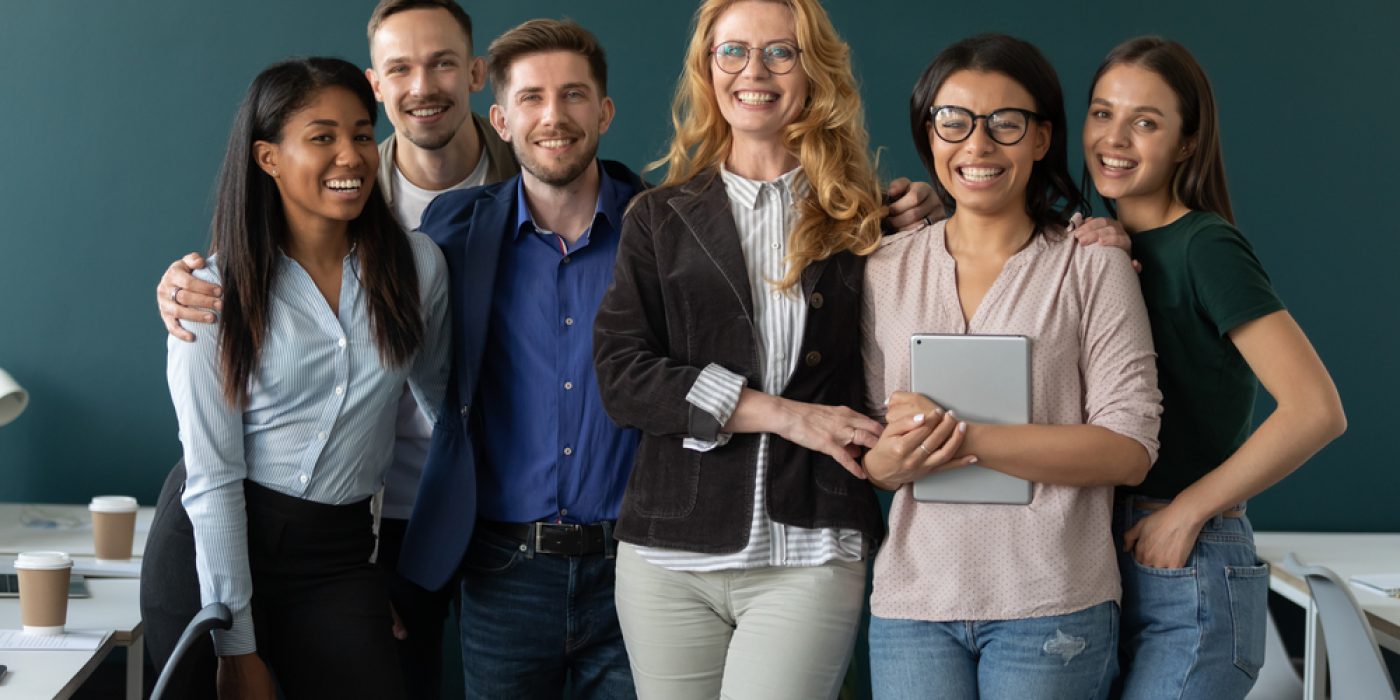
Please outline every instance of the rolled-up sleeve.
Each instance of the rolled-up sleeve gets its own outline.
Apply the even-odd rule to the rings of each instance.
[[[727,423],[738,405],[746,380],[743,376],[712,363],[702,370],[686,396],[686,401],[695,409],[702,411],[712,417],[719,431]],[[731,434],[718,432],[714,440],[708,440],[692,437],[688,437],[683,440],[683,447],[699,451],[707,451],[727,444]]]
[[[1150,462],[1156,462],[1162,398],[1157,385],[1156,359],[1149,322],[1139,283],[1126,254],[1119,249],[1091,246],[1083,250],[1090,259],[1082,292],[1084,307],[1081,317],[1081,367],[1084,379],[1085,422],[1106,428],[1139,442],[1148,453]]]

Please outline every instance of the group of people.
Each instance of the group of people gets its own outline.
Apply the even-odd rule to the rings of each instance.
[[[469,697],[835,698],[861,624],[872,560],[870,658],[875,698],[1243,698],[1262,664],[1267,569],[1255,556],[1245,504],[1343,432],[1346,420],[1329,374],[1280,300],[1234,219],[1225,181],[1218,112],[1206,74],[1182,45],[1150,36],[1115,46],[1094,76],[1083,122],[1083,185],[1068,171],[1069,124],[1056,71],[1032,44],[984,33],[949,45],[934,57],[908,97],[911,135],[932,183],[877,183],[849,52],[818,0],[702,0],[672,104],[674,129],[657,186],[596,153],[615,113],[603,48],[572,21],[528,20],[474,55],[469,15],[453,0],[380,0],[369,22],[371,69],[328,58],[289,59],[256,76],[238,112],[219,179],[209,259],[193,254],[170,265],[156,292],[170,334],[168,374],[184,455],[163,489],[146,556],[141,595],[150,654],[163,667],[184,625],[204,603],[226,602],[235,616],[181,667],[181,697],[437,697],[443,626],[455,602]],[[1017,426],[970,422],[909,389],[911,333],[1029,336],[1031,340],[1031,423]],[[910,482],[975,463],[1034,482],[1029,506],[915,501]],[[490,79],[495,99],[487,118],[471,114],[468,98]],[[1255,389],[1261,382],[1278,406],[1251,431]],[[395,132],[375,147],[376,99]],[[874,489],[894,491],[887,528]],[[1085,218],[1095,192],[1109,216]]]

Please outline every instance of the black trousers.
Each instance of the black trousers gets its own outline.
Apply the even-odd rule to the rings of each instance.
[[[399,657],[408,697],[418,700],[438,700],[441,696],[443,672],[443,627],[449,616],[457,588],[455,578],[440,590],[434,591],[425,589],[397,574],[396,569],[408,520],[380,518],[377,564],[384,573],[389,584],[391,601],[408,633],[408,638],[398,642]]]
[[[391,628],[387,585],[381,573],[368,560],[374,544],[368,500],[343,506],[321,504],[281,494],[245,480],[249,558],[253,584],[252,607],[258,652],[286,698],[404,698],[404,690]],[[183,464],[166,481],[151,528],[143,568],[141,598],[148,647],[157,670],[163,668],[183,628],[201,607],[192,530],[179,498],[184,482]],[[179,685],[172,686],[173,697],[213,697],[216,664],[211,641],[204,639],[180,667]]]

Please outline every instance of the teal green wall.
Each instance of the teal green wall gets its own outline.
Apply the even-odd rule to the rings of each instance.
[[[0,500],[81,501],[98,492],[130,492],[150,504],[180,447],[163,375],[165,334],[155,315],[152,290],[169,260],[206,245],[211,186],[236,102],[258,69],[288,54],[334,54],[365,64],[364,26],[372,1],[322,0],[283,2],[7,0],[0,15],[0,119],[8,134],[0,167],[0,364],[32,392],[30,410],[0,432]],[[1225,148],[1238,216],[1295,316],[1309,333],[1340,386],[1352,426],[1347,435],[1250,508],[1258,528],[1400,530],[1392,406],[1400,389],[1395,303],[1400,299],[1400,238],[1392,203],[1400,154],[1400,6],[1390,0],[1325,4],[1202,2],[940,2],[831,0],[829,10],[854,49],[872,133],[885,173],[922,176],[907,133],[906,94],[921,69],[943,44],[974,32],[999,29],[1040,45],[1062,73],[1076,134],[1089,76],[1113,42],[1149,31],[1177,38],[1195,51],[1215,82],[1223,112]],[[669,98],[687,35],[690,2],[520,0],[466,4],[477,20],[478,49],[506,27],[531,16],[571,16],[595,31],[609,51],[618,118],[603,142],[602,154],[639,166],[658,154],[666,135]]]

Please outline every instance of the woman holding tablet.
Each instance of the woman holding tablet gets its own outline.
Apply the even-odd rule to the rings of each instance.
[[[437,406],[446,378],[446,269],[440,251],[425,235],[401,231],[376,190],[375,100],[361,70],[340,59],[306,58],[277,63],[255,77],[235,118],[217,188],[209,268],[194,273],[225,288],[223,313],[213,325],[198,324],[193,344],[170,338],[167,374],[179,424],[186,472],[178,500],[162,500],[164,513],[152,527],[142,584],[148,625],[162,625],[171,640],[197,610],[179,609],[197,585],[200,603],[225,602],[233,613],[233,628],[213,633],[219,697],[275,697],[272,674],[286,697],[402,697],[386,584],[369,560],[374,544],[369,501],[390,462],[396,407],[406,378],[424,405]],[[207,673],[179,696],[202,695],[212,686]]]
[[[918,150],[951,217],[922,232],[889,237],[867,263],[862,331],[870,409],[887,412],[888,426],[863,461],[873,483],[896,490],[890,517],[890,536],[876,560],[870,638],[875,697],[1024,698],[1106,698],[1117,664],[1119,578],[1109,529],[1113,484],[1141,482],[1156,454],[1159,405],[1149,327],[1135,275],[1123,250],[1099,246],[1079,247],[1062,225],[1082,200],[1067,170],[1066,126],[1061,91],[1052,67],[1034,46],[1005,35],[982,35],[955,43],[936,56],[916,85],[910,100],[911,127]],[[910,335],[924,333],[1028,336],[1031,340],[1031,425],[992,425],[963,422],[925,397],[908,393]],[[1035,482],[1030,505],[982,505],[914,501],[907,484],[935,470],[975,463]]]
[[[1138,37],[1113,48],[1096,73],[1083,130],[1084,159],[1095,186],[1131,236],[1133,251],[1142,266],[1140,281],[1154,335],[1164,408],[1159,461],[1143,483],[1120,489],[1114,524],[1123,581],[1122,653],[1124,698],[1244,698],[1263,660],[1268,572],[1256,557],[1244,502],[1283,478],[1345,430],[1346,420],[1334,383],[1303,332],[1283,306],[1246,238],[1236,229],[1225,179],[1217,109],[1207,75],[1183,46],[1157,37]],[[1251,436],[1257,382],[1262,384],[1278,405]]]

